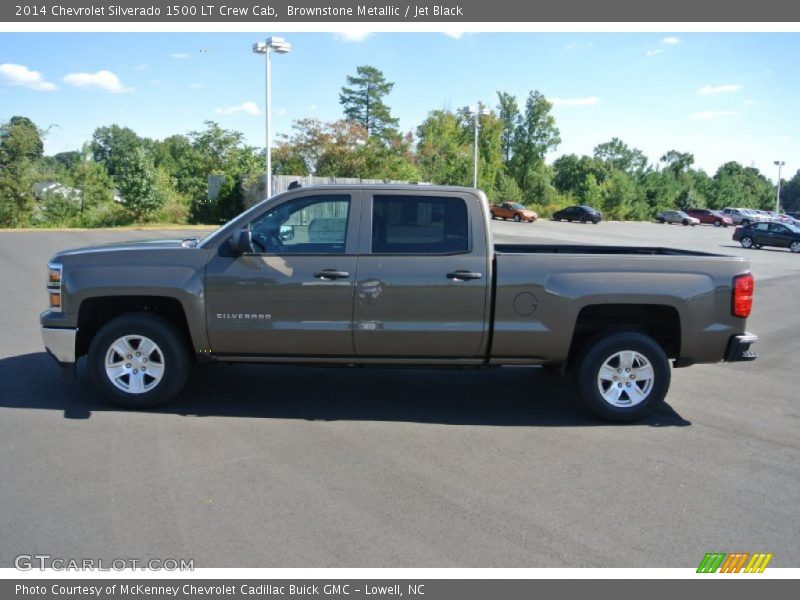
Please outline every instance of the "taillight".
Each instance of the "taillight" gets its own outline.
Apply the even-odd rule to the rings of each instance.
[[[737,317],[746,318],[749,316],[752,308],[754,288],[754,279],[751,273],[741,274],[733,278],[732,301],[732,314]]]

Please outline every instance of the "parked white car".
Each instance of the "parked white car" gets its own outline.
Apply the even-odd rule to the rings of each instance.
[[[678,224],[695,226],[700,224],[700,219],[693,217],[682,211],[667,210],[657,215],[656,220],[661,223],[666,223],[670,224],[674,223]]]

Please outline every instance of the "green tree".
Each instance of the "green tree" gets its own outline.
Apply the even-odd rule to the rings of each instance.
[[[647,159],[643,152],[636,148],[632,148],[628,146],[618,138],[614,137],[611,141],[600,144],[594,148],[593,152],[594,158],[605,164],[610,168],[622,171],[629,175],[638,175],[642,173],[647,165]]]
[[[501,146],[501,150],[504,164],[508,165],[511,159],[515,132],[520,120],[520,113],[516,97],[508,93],[498,91],[498,117],[502,123]]]
[[[164,202],[164,198],[158,191],[156,180],[156,172],[152,158],[143,147],[139,146],[116,162],[116,173],[115,180],[126,210],[135,221],[140,222],[148,220]]]
[[[14,116],[6,122],[0,123],[0,225],[15,227],[27,225],[34,209],[34,201],[32,187],[38,178],[38,164],[43,152],[43,133],[28,117]]]
[[[660,158],[660,162],[665,163],[665,168],[676,175],[689,172],[694,162],[694,155],[690,153],[686,153],[675,150],[670,150]]]
[[[436,184],[457,185],[471,185],[472,153],[470,147],[470,137],[464,126],[463,117],[446,110],[433,110],[417,129],[417,159],[422,179]]]
[[[12,116],[8,121],[0,125],[0,165],[6,165],[23,161],[34,161],[40,159],[43,155],[43,133],[29,118],[22,116]]]
[[[800,211],[800,170],[798,170],[792,178],[782,184],[781,191],[781,207],[786,211]]]
[[[576,194],[580,194],[588,176],[591,175],[596,184],[601,184],[609,175],[609,169],[604,163],[592,157],[584,156],[579,157],[574,154],[560,156],[553,164],[554,172],[553,183],[558,191]]]
[[[530,181],[534,177],[539,178],[543,166],[546,153],[556,148],[561,141],[555,119],[550,112],[553,105],[538,91],[530,91],[525,106],[525,111],[515,129],[511,160],[509,167],[523,193],[528,194]]]
[[[394,86],[393,82],[386,81],[384,74],[377,68],[370,66],[358,66],[356,76],[347,76],[347,85],[342,88],[339,98],[340,103],[343,107],[346,118],[359,124],[363,127],[367,137],[376,137],[387,140],[398,136],[397,127],[399,120],[391,116],[390,108],[385,104],[383,98],[390,93]]]
[[[737,162],[731,161],[721,166],[714,176],[714,195],[712,199],[712,208],[722,208],[726,206],[766,209],[774,207],[774,189],[772,183],[756,169],[752,167],[744,167]]]
[[[103,164],[92,161],[86,154],[83,159],[76,163],[69,172],[66,180],[68,185],[76,190],[79,200],[78,214],[82,225],[92,225],[92,214],[102,205],[112,203],[114,199],[114,185]]]
[[[122,168],[129,164],[131,155],[138,149],[145,149],[148,145],[146,141],[129,128],[115,125],[97,128],[94,132],[90,143],[90,147],[94,160],[104,165],[109,175],[116,180]]]

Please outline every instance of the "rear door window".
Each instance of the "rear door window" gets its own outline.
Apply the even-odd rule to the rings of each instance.
[[[469,221],[466,203],[462,198],[441,196],[375,195],[373,199],[372,230],[372,254],[453,254],[469,252]]]

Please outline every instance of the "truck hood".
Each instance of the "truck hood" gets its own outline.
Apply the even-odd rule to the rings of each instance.
[[[124,242],[119,242],[82,247],[61,251],[56,254],[53,258],[54,261],[60,257],[94,253],[102,253],[124,251],[140,251],[164,249],[181,247],[183,240],[179,239],[156,239],[152,240],[147,240]]]

